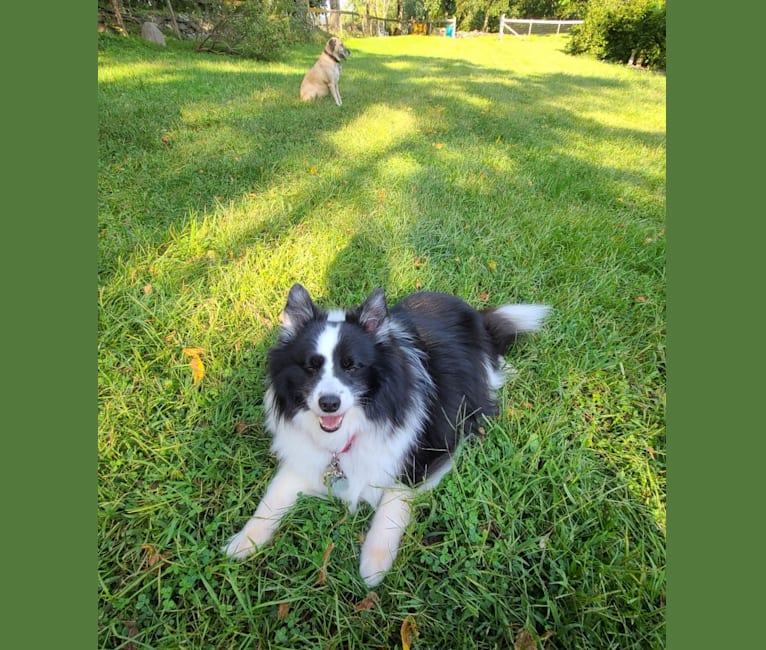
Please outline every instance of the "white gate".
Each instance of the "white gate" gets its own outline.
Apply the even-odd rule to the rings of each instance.
[[[505,32],[512,34],[518,37],[530,36],[533,31],[533,25],[542,26],[538,33],[553,33],[552,29],[555,24],[556,28],[555,34],[558,37],[563,24],[568,31],[572,25],[583,24],[584,20],[553,20],[531,19],[521,19],[507,18],[504,13],[500,18],[499,37],[501,41]],[[511,25],[522,26],[527,26],[526,35],[517,32]]]

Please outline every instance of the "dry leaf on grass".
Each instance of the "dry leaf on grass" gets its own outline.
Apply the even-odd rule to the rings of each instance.
[[[205,367],[200,357],[200,355],[204,353],[204,349],[200,348],[190,348],[186,347],[181,351],[190,358],[189,364],[192,370],[193,383],[197,383],[203,379],[205,375]]]
[[[193,382],[197,383],[203,379],[205,375],[205,368],[203,363],[200,357],[191,357],[189,364],[192,370],[192,374]]]
[[[363,600],[356,604],[355,604],[353,608],[355,612],[370,610],[375,608],[379,600],[377,593],[373,591],[368,594]]]
[[[319,575],[315,584],[320,585],[325,585],[327,581],[327,577],[326,570],[330,554],[334,547],[334,543],[330,542],[327,547],[324,554],[321,568],[320,569]]]
[[[554,636],[555,632],[551,630],[547,630],[540,638],[540,641],[543,642],[550,638]],[[543,645],[543,650],[544,650],[544,646]]]
[[[128,621],[122,621],[127,628],[127,636],[131,639],[139,634],[139,630],[135,621],[132,620]],[[132,640],[127,642],[123,647],[127,650],[136,650],[137,646]]]
[[[402,650],[409,650],[413,636],[416,637],[419,635],[417,628],[416,622],[413,616],[409,615],[403,621],[400,632],[402,643]]]
[[[515,641],[514,646],[514,650],[537,650],[536,644],[532,636],[529,632],[525,630],[521,630],[518,634]]]
[[[154,566],[161,561],[165,559],[163,555],[152,545],[142,545],[141,549],[146,552],[144,559],[144,561],[147,567],[150,568]]]

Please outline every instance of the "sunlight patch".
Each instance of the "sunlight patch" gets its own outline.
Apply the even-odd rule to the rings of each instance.
[[[412,70],[416,65],[412,62],[399,60],[401,61],[387,61],[383,63],[383,66],[391,70],[400,71]]]
[[[99,82],[141,81],[146,84],[178,82],[178,76],[177,70],[169,66],[152,63],[146,63],[142,64],[134,63],[129,64],[105,66],[99,66],[98,71],[98,78]]]
[[[409,179],[421,171],[421,164],[409,155],[391,154],[379,162],[378,167],[378,177],[383,181],[394,185],[397,181]]]
[[[334,134],[331,138],[332,143],[337,147],[340,153],[346,156],[371,154],[378,156],[383,152],[396,146],[407,137],[415,132],[415,117],[412,111],[401,109],[396,109],[383,105],[375,105],[365,111],[362,115]]]

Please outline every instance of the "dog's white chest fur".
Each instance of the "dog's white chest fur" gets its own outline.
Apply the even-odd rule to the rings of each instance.
[[[401,469],[401,460],[409,449],[412,443],[411,439],[400,436],[398,440],[385,437],[385,433],[370,430],[358,434],[350,450],[338,456],[338,464],[346,478],[337,488],[333,487],[332,494],[346,502],[350,511],[354,512],[362,500],[374,508],[378,507],[384,490],[395,486],[398,482],[397,478]]]
[[[345,416],[345,433],[341,435],[328,434],[317,430],[313,415],[309,413],[300,414],[288,422],[276,422],[273,407],[273,390],[266,391],[265,401],[267,408],[267,426],[274,434],[272,450],[282,464],[304,477],[308,493],[314,496],[326,497],[330,494],[346,502],[350,511],[354,512],[362,500],[377,509],[384,490],[397,486],[403,460],[413,443],[412,436],[372,427],[358,407],[352,408]],[[329,492],[325,477],[336,456],[337,466],[345,477],[343,481],[338,481]],[[352,436],[354,440],[347,451],[340,453]]]

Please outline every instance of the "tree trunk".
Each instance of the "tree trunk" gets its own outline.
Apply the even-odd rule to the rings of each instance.
[[[494,4],[494,0],[489,0],[486,4],[484,19],[482,30],[483,33],[486,33],[488,29],[488,22],[490,14],[491,9]]]
[[[329,25],[331,33],[339,36],[341,31],[341,16],[339,12],[340,10],[340,0],[330,0],[330,7],[331,11],[330,16]]]
[[[117,25],[118,29],[123,35],[127,35],[127,31],[125,28],[122,18],[119,4],[119,0],[111,0],[111,4],[113,12]]]
[[[175,14],[170,0],[166,0],[168,9],[170,14],[173,27],[176,34],[180,41],[182,37],[177,23]]]

